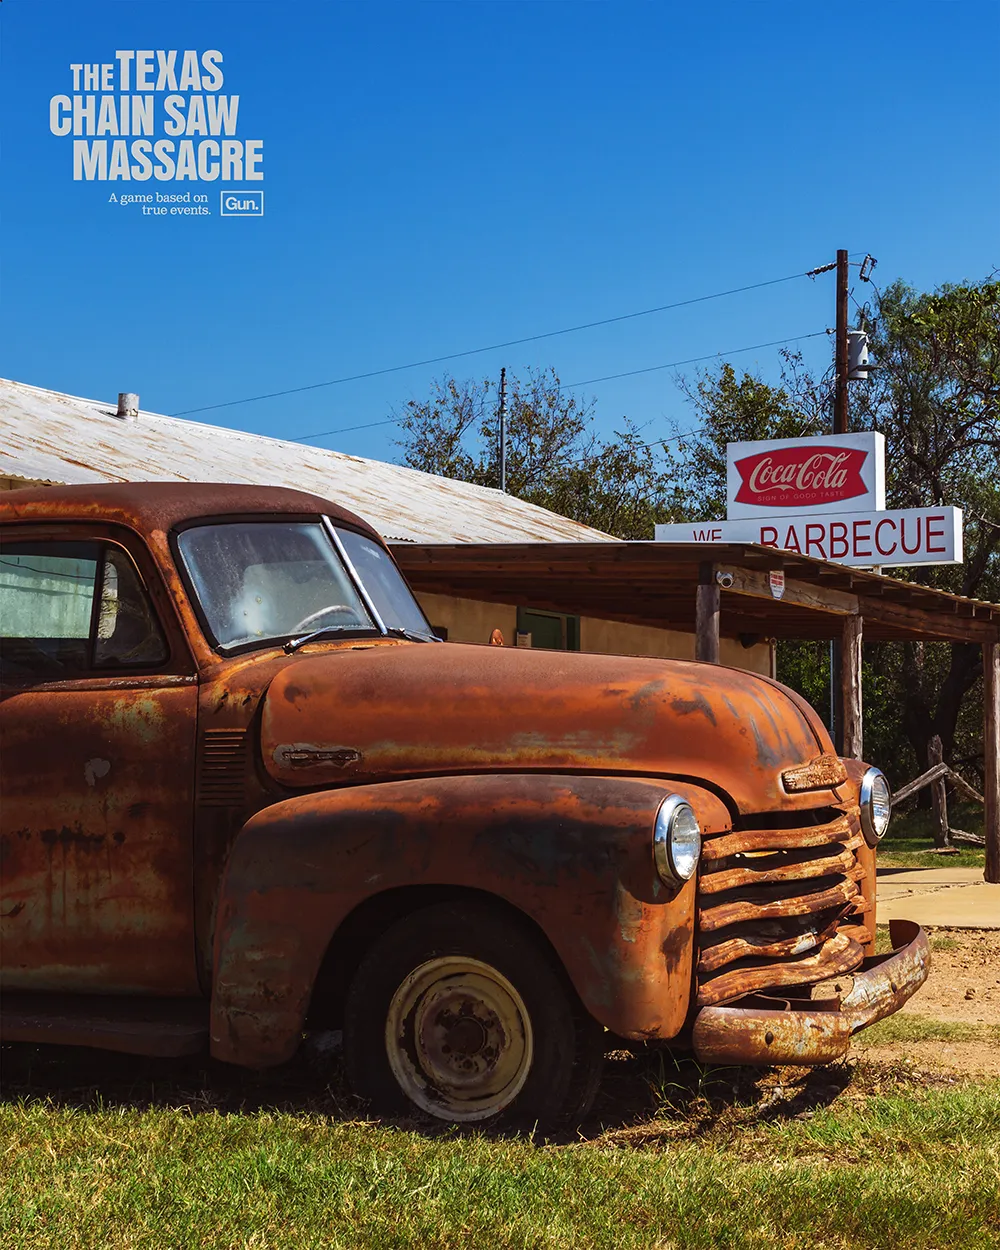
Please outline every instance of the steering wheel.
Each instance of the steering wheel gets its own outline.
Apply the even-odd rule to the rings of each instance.
[[[357,623],[357,615],[355,611],[350,605],[342,604],[333,604],[326,606],[307,615],[293,627],[290,632],[294,634],[312,625],[320,620],[326,615],[338,612],[349,613]]]

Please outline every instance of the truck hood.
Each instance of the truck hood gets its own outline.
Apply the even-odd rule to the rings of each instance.
[[[452,644],[406,644],[337,651],[299,658],[276,675],[265,694],[261,734],[263,764],[273,778],[286,786],[307,789],[432,775],[477,772],[589,772],[699,779],[728,794],[741,812],[792,809],[815,805],[815,796],[785,794],[780,773],[832,750],[825,728],[805,701],[777,683],[741,670],[701,663]]]

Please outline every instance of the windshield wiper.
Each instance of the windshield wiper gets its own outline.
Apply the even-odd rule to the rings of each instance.
[[[350,626],[327,626],[298,638],[290,639],[284,644],[283,649],[286,654],[292,654],[306,644],[328,635],[337,635],[347,632],[357,632],[357,628]],[[441,641],[437,636],[416,631],[403,627],[392,626],[385,629],[385,634],[389,636],[405,638],[409,640],[421,642],[437,642]]]
[[[357,626],[332,625],[321,628],[298,638],[290,639],[284,643],[283,649],[286,654],[291,654],[308,643],[328,635],[338,635],[346,632],[353,633],[359,631]]]
[[[387,626],[385,631],[387,635],[395,637],[400,637],[415,641],[428,642],[438,642],[443,641],[435,635],[416,631],[403,627],[391,626]]]

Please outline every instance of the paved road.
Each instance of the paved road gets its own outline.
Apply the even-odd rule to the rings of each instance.
[[[877,919],[880,924],[898,918],[911,919],[925,926],[938,927],[1000,930],[1000,884],[984,884],[982,868],[941,867],[909,869],[886,868],[878,870],[878,894]]]

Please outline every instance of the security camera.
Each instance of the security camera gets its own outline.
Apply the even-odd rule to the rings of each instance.
[[[728,572],[717,572],[716,577],[718,585],[723,589],[730,589],[734,583],[734,577],[732,573]]]

